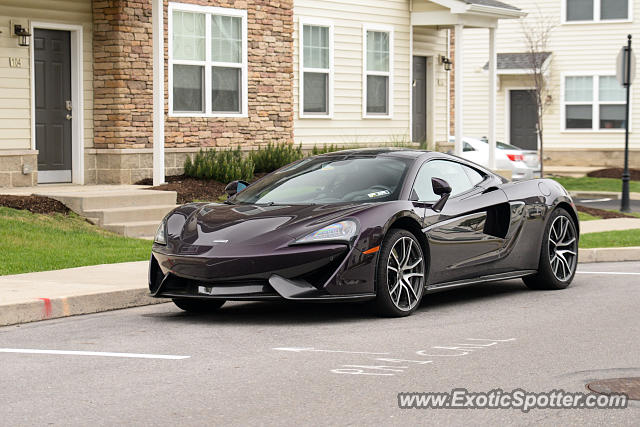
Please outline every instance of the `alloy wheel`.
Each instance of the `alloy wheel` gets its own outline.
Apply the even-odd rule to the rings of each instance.
[[[403,311],[408,311],[414,308],[418,303],[423,290],[424,282],[424,268],[423,255],[421,249],[415,241],[409,237],[402,237],[395,242],[390,252],[387,262],[387,281],[389,294],[394,305],[399,309]]]
[[[560,281],[564,282],[571,278],[576,267],[577,255],[577,239],[576,232],[571,219],[563,215],[555,218],[550,228],[548,240],[549,250],[549,257],[551,268],[556,278]]]

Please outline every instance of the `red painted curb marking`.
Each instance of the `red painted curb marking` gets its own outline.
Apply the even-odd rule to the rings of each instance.
[[[44,302],[44,317],[51,317],[52,311],[52,307],[51,302],[49,298],[38,298]]]

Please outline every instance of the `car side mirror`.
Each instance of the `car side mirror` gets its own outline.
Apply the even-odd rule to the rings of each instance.
[[[449,197],[452,191],[452,190],[449,184],[446,180],[440,178],[432,177],[431,179],[433,192],[441,198],[431,207],[436,212],[441,212]]]
[[[230,197],[240,192],[248,187],[249,185],[250,184],[245,181],[240,180],[236,180],[231,182],[225,187],[225,190],[226,194]]]

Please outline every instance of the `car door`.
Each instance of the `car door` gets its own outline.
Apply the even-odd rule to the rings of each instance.
[[[430,250],[430,284],[453,281],[491,273],[491,264],[497,260],[500,250],[504,245],[510,222],[510,210],[506,194],[501,190],[491,176],[473,168],[451,160],[435,159],[425,163],[418,173],[414,187],[413,198],[423,203],[432,204],[440,198],[434,194],[431,185],[431,178],[436,177],[446,180],[452,188],[452,193],[441,212],[435,212],[428,207],[425,211],[423,230],[429,242]]]

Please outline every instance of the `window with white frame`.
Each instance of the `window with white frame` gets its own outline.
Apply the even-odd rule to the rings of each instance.
[[[364,27],[364,80],[363,84],[364,90],[364,117],[370,117],[391,116],[393,85],[392,79],[393,75],[392,57],[393,53],[393,30],[370,27]]]
[[[300,55],[300,117],[327,117],[331,115],[332,111],[333,52],[333,28],[331,24],[326,22],[300,20],[300,44],[301,48]]]
[[[626,101],[624,88],[619,84],[615,76],[566,76],[565,81],[564,100],[565,130],[595,130],[622,129],[625,125],[625,105]]]
[[[169,71],[170,93],[170,114],[189,116],[247,116],[247,11],[241,10],[174,3],[169,4]]]
[[[565,22],[596,21],[623,20],[629,20],[631,16],[631,12],[632,0],[565,0]]]

